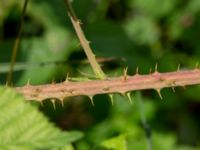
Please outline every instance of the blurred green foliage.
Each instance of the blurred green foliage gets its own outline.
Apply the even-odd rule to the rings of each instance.
[[[200,0],[136,0],[85,0],[83,1],[73,0],[73,5],[78,17],[81,19],[86,36],[90,41],[95,54],[100,58],[114,58],[112,61],[102,62],[102,67],[108,76],[116,76],[122,74],[122,69],[128,66],[130,74],[134,74],[135,67],[139,66],[139,72],[143,74],[149,73],[149,69],[154,67],[155,63],[158,63],[158,70],[162,72],[174,71],[180,63],[182,69],[193,69],[196,62],[200,61],[200,47],[199,43],[200,23]],[[29,79],[32,84],[42,84],[51,82],[53,80],[57,82],[63,81],[68,73],[73,77],[77,77],[84,76],[82,72],[91,74],[92,72],[76,36],[67,14],[64,1],[52,0],[31,0],[28,5],[23,33],[14,73],[13,84],[16,86],[23,86]],[[56,111],[54,110],[49,102],[45,101],[44,106],[40,108],[48,117],[64,130],[78,129],[84,131],[85,137],[74,144],[76,150],[98,149],[103,141],[107,143],[114,141],[122,135],[126,135],[127,149],[146,149],[146,140],[139,113],[140,106],[137,103],[137,98],[133,92],[134,103],[131,105],[125,97],[117,95],[115,96],[114,106],[110,106],[108,95],[99,95],[95,96],[95,108],[90,104],[88,98],[84,97],[78,97],[67,99],[63,109],[58,102]],[[185,150],[196,149],[200,148],[200,119],[198,114],[200,113],[200,86],[193,86],[186,89],[178,88],[174,94],[171,89],[165,89],[161,92],[165,101],[161,101],[155,91],[150,90],[142,92],[142,98],[144,102],[146,118],[152,130],[153,149],[161,149],[170,150],[174,149]],[[5,84],[6,74],[9,69],[9,65],[13,43],[19,26],[20,14],[23,5],[23,1],[7,0],[0,0],[0,79],[1,84]]]
[[[42,150],[40,149],[56,150],[65,147],[74,141],[82,137],[82,134],[78,132],[63,132],[59,129],[54,126],[50,123],[47,120],[36,108],[36,106],[32,106],[28,103],[25,102],[25,99],[18,95],[13,91],[11,89],[0,87],[0,106],[1,110],[0,117],[0,146],[2,150]]]

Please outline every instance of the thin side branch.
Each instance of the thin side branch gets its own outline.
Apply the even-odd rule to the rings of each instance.
[[[87,57],[94,72],[97,76],[97,77],[101,79],[105,79],[106,75],[105,75],[97,61],[95,56],[89,44],[89,41],[87,40],[81,27],[79,19],[77,19],[76,15],[73,9],[69,0],[65,0],[66,6],[68,10],[68,14],[70,18],[77,35],[84,50]]]
[[[112,78],[108,78],[104,80],[96,80],[92,81],[76,82],[66,81],[62,83],[55,84],[39,85],[34,86],[30,85],[23,87],[19,87],[15,88],[17,92],[23,94],[27,100],[32,100],[41,101],[48,98],[54,98],[62,100],[67,97],[75,96],[84,95],[91,97],[98,94],[102,94],[117,93],[126,94],[132,91],[150,89],[156,90],[161,97],[160,90],[164,88],[170,87],[174,90],[174,87],[180,86],[184,87],[190,85],[200,84],[200,69],[193,69],[195,70],[180,71],[164,73],[160,73],[156,72],[148,75],[141,75],[137,74],[133,76],[128,76],[127,75],[125,79],[124,76]]]
[[[9,72],[7,76],[7,84],[9,85],[11,83],[13,71],[14,66],[16,59],[17,54],[20,40],[21,35],[24,23],[24,18],[28,2],[28,0],[25,0],[24,2],[23,9],[21,17],[19,30],[16,38],[14,44],[12,51],[11,61],[10,68]]]

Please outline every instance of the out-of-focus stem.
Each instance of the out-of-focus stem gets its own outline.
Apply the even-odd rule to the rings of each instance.
[[[28,0],[25,0],[24,2],[23,9],[21,17],[19,30],[16,38],[14,44],[12,52],[11,60],[10,64],[10,68],[9,72],[7,76],[7,83],[9,86],[12,80],[12,78],[13,70],[16,59],[19,46],[20,39],[24,23],[24,18],[28,2]]]

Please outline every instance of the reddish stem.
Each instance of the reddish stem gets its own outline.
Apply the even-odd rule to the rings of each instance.
[[[61,83],[54,84],[38,85],[33,86],[29,85],[23,87],[19,87],[15,88],[17,92],[23,94],[27,100],[34,100],[41,101],[48,98],[56,98],[62,100],[66,97],[82,95],[86,95],[91,97],[98,94],[115,93],[120,93],[124,94],[127,92],[139,90],[152,89],[159,91],[163,88],[170,87],[175,88],[173,87],[182,86],[184,87],[190,85],[200,84],[200,69],[195,69],[193,70],[178,71],[174,72],[162,73],[155,72],[151,74],[147,75],[141,75],[137,74],[133,76],[128,76],[127,75],[125,79],[124,76],[112,78],[108,78],[104,80],[97,80],[81,82],[73,82],[69,81]]]

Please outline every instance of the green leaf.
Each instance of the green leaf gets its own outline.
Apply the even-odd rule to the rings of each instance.
[[[167,15],[171,13],[170,12],[174,9],[177,2],[172,0],[163,0],[161,5],[160,0],[132,0],[130,1],[130,5],[131,5],[137,9],[140,13],[156,18],[159,18]]]
[[[127,150],[126,137],[125,135],[119,135],[119,136],[109,139],[103,142],[102,142],[101,146],[102,146],[108,149],[119,150]]]
[[[159,41],[160,36],[160,32],[156,24],[153,19],[146,17],[136,17],[132,20],[128,21],[125,25],[125,29],[127,33],[127,34],[130,38],[131,39],[136,43],[141,44],[148,44],[150,45],[156,43],[158,41]]]
[[[82,134],[78,132],[63,132],[57,128],[47,120],[47,118],[38,111],[36,107],[25,101],[23,97],[16,93],[12,90],[8,88],[0,87],[0,110],[1,108],[0,115],[0,146],[1,150],[29,150],[46,149],[50,150],[64,147],[66,145],[80,138]]]

